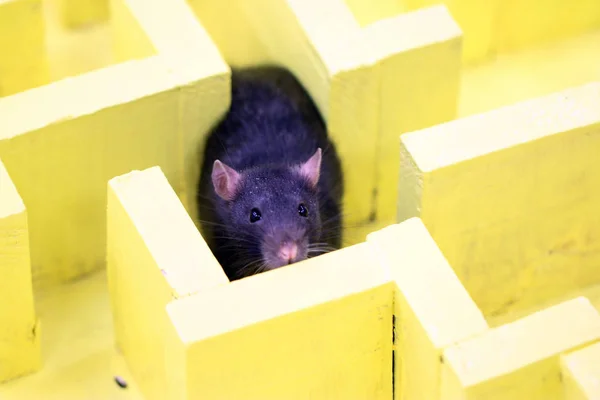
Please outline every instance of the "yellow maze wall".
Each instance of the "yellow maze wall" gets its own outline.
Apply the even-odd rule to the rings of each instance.
[[[548,18],[525,27],[511,16],[524,9],[533,16],[542,6],[535,1],[470,9],[467,1],[420,9],[421,3],[267,0],[225,3],[173,0],[62,1],[56,4],[65,27],[109,19],[113,63],[68,76],[47,67],[55,62],[45,50],[46,33],[40,1],[14,0],[0,2],[0,28],[16,34],[15,41],[0,41],[7,54],[0,62],[0,268],[7,270],[1,295],[10,306],[1,308],[0,380],[17,377],[40,368],[40,326],[33,308],[33,295],[106,266],[116,343],[145,399],[239,398],[287,398],[402,399],[563,399],[598,398],[600,314],[581,292],[600,283],[597,269],[598,175],[595,155],[600,145],[600,83],[591,83],[456,121],[463,58],[470,62],[490,52],[584,31],[597,23],[598,3],[582,1],[577,12],[561,18],[565,5],[552,5]],[[226,111],[229,99],[229,70],[227,64],[279,63],[296,73],[315,98],[343,158],[347,191],[344,200],[350,223],[397,223],[363,237],[347,240],[348,248],[276,271],[229,283],[195,226],[194,194],[201,143],[210,126]],[[565,20],[560,30],[549,29],[549,21]],[[236,35],[223,28],[234,20]],[[503,17],[515,23],[507,29]],[[392,349],[396,372],[392,377]]]

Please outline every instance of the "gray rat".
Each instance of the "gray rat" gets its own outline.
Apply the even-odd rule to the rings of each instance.
[[[341,200],[343,192],[343,181],[341,164],[333,144],[329,139],[324,121],[309,95],[293,74],[284,68],[273,66],[261,66],[232,71],[231,103],[229,110],[210,132],[205,145],[197,196],[201,231],[208,244],[231,281],[283,266],[338,249],[341,245]]]

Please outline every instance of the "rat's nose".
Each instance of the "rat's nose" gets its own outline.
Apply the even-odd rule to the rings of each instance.
[[[287,262],[288,264],[290,263],[296,258],[298,250],[297,245],[294,243],[284,243],[280,248],[278,254],[278,255],[282,260]]]

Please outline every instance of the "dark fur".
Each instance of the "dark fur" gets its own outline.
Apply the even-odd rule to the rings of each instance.
[[[322,250],[309,252],[309,258],[341,246],[341,226],[340,203],[343,191],[341,166],[333,144],[329,140],[323,119],[307,93],[291,73],[281,68],[271,66],[232,71],[232,101],[229,111],[208,136],[199,184],[198,207],[202,231],[211,249],[231,280],[242,278],[264,270],[265,249],[270,250],[284,237],[303,238],[311,244],[327,243],[318,247]],[[237,195],[231,202],[226,202],[216,195],[211,179],[212,166],[216,158],[245,175]],[[288,167],[306,162],[320,146],[322,150],[321,174],[316,190],[312,190],[305,181]],[[250,209],[258,206],[264,215],[259,224],[249,224]],[[309,218],[301,218],[296,209],[301,201],[309,207]]]

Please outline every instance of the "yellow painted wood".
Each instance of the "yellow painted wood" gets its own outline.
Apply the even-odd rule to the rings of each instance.
[[[376,163],[376,219],[391,223],[395,221],[397,212],[399,156],[398,145],[400,134],[406,132],[438,124],[456,118],[461,69],[462,33],[444,6],[437,6],[398,16],[372,25],[364,29],[365,34],[371,44],[371,54],[380,61],[378,65],[380,80],[379,136]]]
[[[43,0],[43,10],[46,27],[45,34],[46,48],[50,73],[50,80],[54,81],[94,71],[114,64],[115,60],[113,56],[111,46],[110,27],[108,23],[91,24],[81,28],[73,29],[64,25],[61,19],[59,0]]]
[[[43,286],[71,279],[103,265],[105,247],[105,216],[104,212],[107,180],[134,167],[143,167],[158,164],[164,166],[169,176],[174,176],[177,150],[175,131],[178,123],[178,93],[171,83],[158,59],[149,59],[144,61],[120,65],[72,80],[62,81],[0,100],[0,114],[4,116],[0,142],[0,152],[7,167],[12,171],[14,180],[30,212],[29,217],[34,282]],[[96,93],[95,97],[87,97],[87,101],[82,101],[80,93]],[[121,80],[131,82],[128,86],[120,85]]]
[[[114,350],[112,324],[107,290],[105,286],[105,276],[102,272],[65,285],[57,286],[41,296],[36,292],[36,310],[43,323],[42,348],[44,355],[44,368],[36,373],[0,386],[0,398],[7,400],[40,399],[47,400],[142,400],[135,382],[127,370],[122,356]],[[581,83],[587,80],[600,79],[597,60],[599,55],[597,33],[523,53],[502,56],[495,61],[478,68],[464,69],[461,87],[461,113],[470,114]],[[101,25],[98,30],[73,31],[69,36],[54,39],[67,42],[53,47],[53,59],[61,59],[61,65],[69,66],[70,70],[93,69],[104,53]],[[359,241],[364,239],[364,234],[379,228],[378,223],[349,230]],[[600,308],[600,288],[591,287],[585,291],[596,308]],[[127,390],[120,389],[113,381],[113,375],[122,375],[129,383]],[[75,49],[90,47],[87,53],[74,51],[71,45],[76,43]]]
[[[45,84],[49,79],[48,63],[46,57],[44,30],[45,26],[41,0],[0,0],[0,97],[9,95]]]
[[[600,262],[597,239],[600,235],[599,189],[597,183],[600,178],[597,150],[600,145],[600,82],[585,85],[419,131],[402,136],[399,221],[419,215],[438,245],[473,298],[487,316],[525,308],[598,282],[597,266]]]
[[[0,153],[30,211],[29,215],[34,282],[41,287],[74,278],[103,266],[105,258],[106,218],[104,212],[106,201],[106,182],[113,176],[159,164],[193,217],[195,210],[193,199],[197,180],[198,151],[203,136],[217,117],[226,111],[229,99],[229,70],[213,47],[212,55],[218,59],[211,61],[210,40],[181,0],[178,8],[176,0],[164,6],[172,11],[164,13],[163,23],[157,18],[143,25],[160,56],[116,65],[74,78],[61,81],[0,100],[0,113],[3,117],[0,135]],[[188,38],[168,49],[174,34]],[[82,98],[82,93],[94,93]]]
[[[69,28],[76,28],[84,25],[107,21],[110,15],[109,8],[109,0],[55,0],[58,1],[62,23]]]
[[[195,14],[202,24],[210,33],[211,38],[217,46],[223,57],[230,66],[239,67],[251,66],[263,63],[270,59],[265,47],[258,38],[256,33],[252,28],[243,8],[243,4],[248,1],[242,0],[216,1],[212,0],[187,0]]]
[[[110,25],[112,50],[116,61],[121,62],[133,59],[142,59],[157,55],[157,50],[138,20],[137,15],[131,8],[129,3],[124,0],[110,0],[110,10],[111,14]]]
[[[449,0],[442,1],[431,0],[399,0],[401,11],[413,10],[441,3],[447,6],[465,33],[464,61],[469,64],[478,63],[489,59],[496,54],[531,48],[536,45],[585,33],[590,30],[600,28],[600,2],[593,0],[576,0],[572,2],[557,0]]]
[[[447,348],[444,352],[441,399],[487,399],[544,400],[563,399],[560,375],[560,354],[596,341],[600,338],[600,314],[585,297],[580,297],[543,310],[511,323],[487,331],[480,335]]]
[[[114,347],[112,318],[109,303],[109,296],[106,285],[106,275],[104,270],[84,278],[52,288],[41,296],[36,295],[36,310],[44,326],[44,333],[41,338],[44,352],[44,368],[39,372],[0,385],[0,398],[7,400],[40,399],[49,400],[143,400],[139,390],[128,369],[122,356]],[[586,290],[596,309],[600,309],[600,286]],[[113,380],[114,375],[122,376],[128,383],[127,390],[120,389]]]
[[[465,116],[490,110],[535,97],[543,96],[572,87],[579,86],[594,81],[600,81],[600,43],[600,29],[592,32],[519,52],[499,54],[492,61],[473,67],[464,68],[461,81],[459,116]]]
[[[165,307],[170,300],[228,282],[227,278],[159,167],[154,167],[143,171],[135,171],[110,180],[108,187],[107,230],[107,269],[116,341],[125,358],[140,389],[148,399],[166,399],[164,348],[164,330],[167,322]]]
[[[497,11],[500,6],[501,0],[448,0],[444,1],[432,0],[399,0],[398,2],[402,11],[411,11],[441,3],[446,5],[464,33],[464,44],[463,61],[468,64],[472,64],[486,60],[493,54],[494,32]],[[522,0],[526,2],[530,0]]]
[[[0,310],[0,382],[12,379],[38,370],[41,366],[40,343],[40,325],[34,310],[29,249],[27,210],[3,163],[0,160],[0,277],[0,302],[2,306]]]
[[[374,259],[370,247],[363,243],[343,250],[237,281],[214,289],[171,302],[166,308],[172,324],[167,347],[170,386],[169,399],[304,399],[308,398],[347,399],[390,399],[392,386],[391,366],[392,342],[392,312],[393,284]]]
[[[182,136],[178,150],[180,162],[177,172],[180,182],[174,183],[184,205],[194,221],[197,221],[196,195],[205,136],[209,130],[226,111],[230,102],[230,71],[207,32],[199,23],[185,0],[175,0],[167,2],[163,0],[112,0],[114,4],[122,1],[130,17],[123,20],[133,29],[117,28],[117,32],[125,32],[126,40],[132,46],[139,44],[144,52],[148,50],[147,43],[130,40],[129,33],[135,38],[140,34],[130,32],[137,31],[138,25],[143,31],[171,74],[171,79],[181,87],[180,98],[179,130]],[[125,55],[129,49],[139,56],[139,50],[131,47],[121,48]],[[119,42],[121,36],[117,36],[115,40]]]
[[[600,399],[600,342],[562,356],[561,359],[563,382],[566,400],[596,400]]]
[[[495,34],[495,47],[500,51],[520,50],[529,47],[533,44],[555,40],[565,37],[583,33],[596,28],[600,28],[600,3],[596,0],[577,0],[573,2],[567,2],[559,0],[502,0],[497,12]]]
[[[395,224],[368,235],[368,243],[373,246],[373,253],[382,264],[391,270],[391,275],[398,288],[395,295],[396,335],[396,365],[395,386],[397,399],[417,400],[421,399],[426,400],[437,399],[440,391],[440,382],[442,367],[440,361],[443,349],[452,344],[486,331],[488,327],[482,314],[468,294],[449,265],[422,223],[418,218],[412,218],[400,224]]]
[[[363,27],[376,22],[380,20],[396,16],[402,12],[401,3],[397,0],[380,0],[375,2],[367,0],[344,0],[352,12],[358,23]]]
[[[0,399],[9,400],[144,400],[122,356],[114,346],[113,326],[106,280],[106,271],[102,270],[78,280],[55,286],[42,293],[35,293],[35,305],[37,314],[43,326],[41,341],[43,360],[42,368],[35,373],[0,384]],[[127,389],[121,389],[114,381],[115,376],[121,376],[128,384]]]

